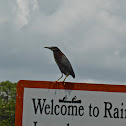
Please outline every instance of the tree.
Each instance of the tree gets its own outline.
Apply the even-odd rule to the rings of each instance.
[[[6,82],[1,82],[0,85],[0,126],[14,126],[15,124],[15,112],[16,96],[16,89],[17,83],[12,83],[9,81],[4,81]]]

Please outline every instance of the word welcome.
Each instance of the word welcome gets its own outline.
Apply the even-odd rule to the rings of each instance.
[[[56,116],[60,115],[65,116],[65,115],[72,116],[84,116],[85,114],[85,108],[83,104],[78,104],[80,105],[74,104],[68,104],[70,105],[63,103],[65,104],[58,103],[60,104],[56,104],[56,103],[53,98],[48,104],[47,99],[43,99],[37,98],[39,99],[33,98],[32,97],[32,101],[34,110],[34,114],[39,114],[44,115],[42,114],[49,115],[56,115]],[[114,107],[113,108],[113,104],[110,102],[105,102],[104,101],[102,110],[100,110],[97,106],[93,106],[91,103],[88,108],[89,112],[89,117],[98,117],[100,115],[100,111],[102,111],[101,113],[103,114],[103,118],[115,118],[126,119],[126,105],[123,104],[125,103],[121,103],[119,107],[120,108]]]

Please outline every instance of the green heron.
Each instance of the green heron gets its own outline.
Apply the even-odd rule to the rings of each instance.
[[[66,56],[62,53],[58,47],[45,47],[43,48],[47,48],[53,51],[54,58],[60,70],[62,75],[61,76],[56,82],[58,82],[63,76],[64,73],[66,76],[63,81],[65,86],[65,80],[70,74],[74,79],[75,77],[75,75],[72,67],[69,61]]]

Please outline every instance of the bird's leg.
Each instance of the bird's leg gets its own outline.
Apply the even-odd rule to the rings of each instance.
[[[54,84],[58,82],[63,76],[63,72],[61,76],[56,82],[55,80]]]
[[[56,82],[58,82],[63,76],[63,72],[61,76]]]
[[[63,82],[65,86],[65,81],[69,74],[67,72],[66,76],[63,81]]]

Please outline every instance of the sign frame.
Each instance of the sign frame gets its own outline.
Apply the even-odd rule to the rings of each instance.
[[[17,85],[16,100],[16,104],[15,121],[15,126],[22,126],[23,110],[23,104],[24,92],[24,88],[35,88],[52,89],[56,89],[73,90],[90,91],[107,92],[113,92],[126,93],[126,86],[124,85],[118,85],[102,84],[85,83],[77,83],[65,82],[65,86],[64,87],[63,82],[58,82],[54,84],[54,82],[50,81],[36,81],[24,80],[20,80]]]

